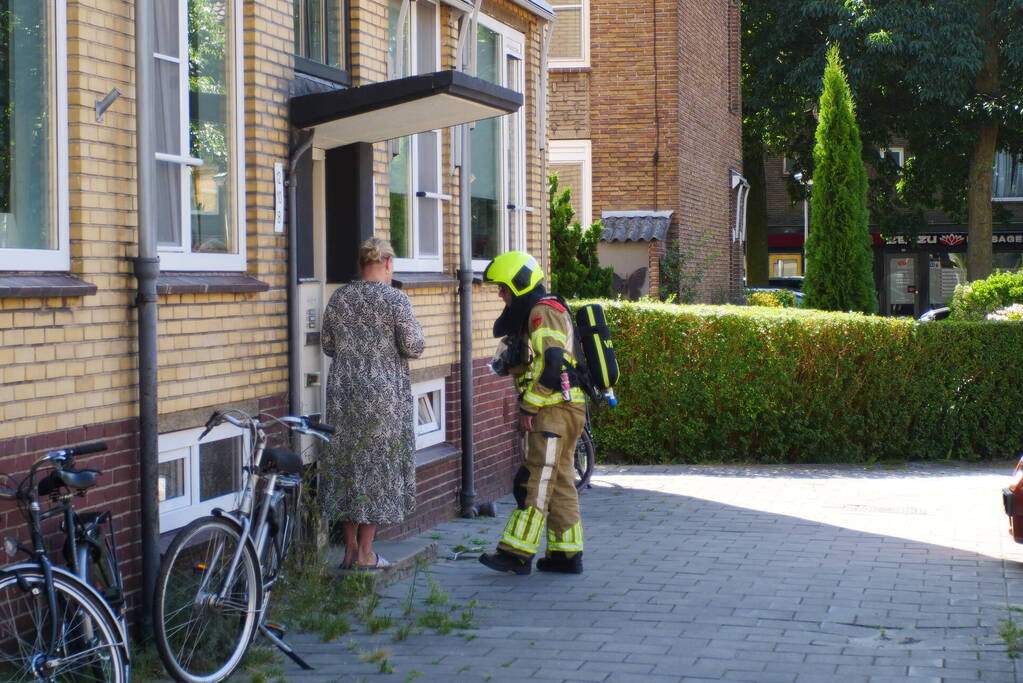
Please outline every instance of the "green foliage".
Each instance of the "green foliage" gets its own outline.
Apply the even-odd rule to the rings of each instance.
[[[713,236],[708,230],[685,251],[677,238],[670,241],[662,253],[659,264],[660,283],[659,290],[659,298],[663,301],[675,303],[694,303],[698,294],[697,287],[712,262],[721,252],[716,251],[710,254],[699,264],[690,255],[695,252],[702,251]]]
[[[1023,302],[1023,271],[1018,272],[998,272],[985,279],[978,280],[957,286],[949,304],[950,312],[950,319],[961,320],[983,320],[986,315],[1011,304]]]
[[[820,119],[816,133],[817,143],[814,150],[815,172],[812,194],[812,217],[806,248],[806,270],[803,286],[806,307],[824,310],[876,313],[877,304],[872,268],[873,257],[866,200],[867,178],[861,155],[861,144],[853,103],[837,46],[829,50],[820,105]]]
[[[594,433],[599,452],[610,461],[643,464],[714,462],[873,462],[886,459],[1003,458],[1017,452],[1023,439],[1023,365],[1017,361],[1023,344],[1023,325],[971,322],[918,323],[911,320],[787,308],[683,306],[636,302],[603,302],[621,369],[617,408],[594,412]]]
[[[773,307],[793,307],[797,306],[796,296],[792,291],[784,289],[778,289],[767,291],[751,289],[753,290],[747,290],[747,303],[752,306]]]
[[[589,297],[609,297],[612,293],[612,279],[613,271],[611,267],[601,268],[597,254],[597,245],[603,230],[601,222],[597,221],[584,230],[579,222],[573,220],[575,212],[570,203],[570,188],[558,191],[557,175],[552,173],[549,179],[550,231],[551,239],[551,281],[552,291],[566,298]]]

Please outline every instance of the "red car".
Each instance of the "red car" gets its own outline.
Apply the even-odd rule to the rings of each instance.
[[[1023,454],[1017,463],[1013,473],[1014,482],[1002,490],[1002,496],[1004,509],[1010,520],[1010,532],[1016,542],[1023,543]]]

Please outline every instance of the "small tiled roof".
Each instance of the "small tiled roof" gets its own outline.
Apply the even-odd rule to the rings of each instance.
[[[607,242],[646,241],[665,240],[673,211],[604,211],[601,216],[604,227],[601,240]]]

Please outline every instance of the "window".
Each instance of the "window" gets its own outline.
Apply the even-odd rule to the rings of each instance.
[[[345,32],[345,8],[343,0],[294,0],[295,54],[338,69],[346,69],[344,44]]]
[[[548,142],[549,148],[549,172],[557,174],[559,192],[568,187],[571,192],[571,206],[576,212],[575,217],[585,228],[591,224],[591,144],[589,140],[552,140]]]
[[[792,253],[788,254],[780,253],[773,253],[769,255],[769,277],[793,277],[802,275],[802,255],[798,253]]]
[[[158,188],[155,215],[161,260],[167,270],[243,270],[245,266],[242,133],[241,60],[237,50],[240,45],[240,0],[171,0],[155,4],[155,114],[156,181]]]
[[[443,442],[445,438],[445,396],[443,379],[436,379],[412,385],[412,391],[414,404],[414,412],[416,443],[417,450]]]
[[[997,200],[1006,200],[1023,201],[1023,156],[1013,156],[1005,152],[998,152],[996,155],[992,187],[992,199]]]
[[[471,135],[471,173],[472,258],[476,261],[474,267],[481,270],[489,260],[507,249],[525,249],[525,214],[532,209],[525,204],[525,139],[523,106],[519,111],[505,116],[477,121]],[[480,16],[477,37],[477,77],[519,92],[524,92],[523,35],[485,16]]]
[[[904,168],[905,152],[903,147],[893,147],[891,148],[880,148],[879,152],[882,159],[886,159],[900,168]]]
[[[162,532],[178,528],[201,516],[208,514],[216,507],[231,509],[235,503],[235,496],[242,486],[242,464],[249,447],[248,434],[239,428],[226,424],[215,428],[200,442],[196,441],[203,430],[199,428],[160,435],[159,443],[158,497],[160,509],[160,527]]]
[[[441,131],[434,130],[392,141],[390,169],[390,218],[391,240],[397,258],[395,266],[398,270],[439,272],[442,268],[441,255],[442,205],[451,198],[441,192]],[[389,58],[391,77],[396,78],[437,71],[439,67],[439,6],[429,0],[406,1],[390,0],[389,10],[390,38]]]
[[[66,21],[64,0],[6,0],[0,4],[0,270],[68,270],[70,264],[68,242],[66,82]]]
[[[549,63],[550,67],[584,67],[589,65],[589,0],[552,0],[551,4],[555,10],[556,18],[550,44]]]

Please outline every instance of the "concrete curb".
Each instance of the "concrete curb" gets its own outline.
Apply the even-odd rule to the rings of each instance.
[[[385,569],[375,570],[343,570],[338,567],[343,556],[344,545],[332,546],[326,551],[326,559],[331,572],[339,576],[355,571],[371,571],[374,577],[374,588],[378,591],[413,574],[418,564],[429,565],[437,559],[437,543],[433,541],[428,542],[416,537],[403,541],[377,542],[373,546],[378,555],[391,562],[391,566]]]

